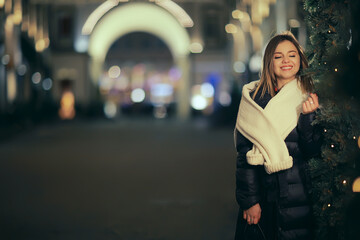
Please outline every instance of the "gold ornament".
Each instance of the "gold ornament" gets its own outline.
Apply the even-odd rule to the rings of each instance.
[[[352,188],[353,192],[360,192],[360,177],[358,177],[358,179],[357,177],[353,183],[353,184]]]
[[[358,146],[360,149],[360,137],[358,137]]]

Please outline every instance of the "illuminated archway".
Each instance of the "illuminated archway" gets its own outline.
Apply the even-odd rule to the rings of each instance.
[[[90,74],[94,83],[97,83],[102,72],[106,55],[113,42],[125,34],[132,32],[146,32],[155,35],[164,41],[168,46],[173,56],[175,64],[182,72],[182,79],[178,87],[177,104],[178,116],[182,118],[187,118],[190,112],[189,101],[189,58],[188,60],[190,39],[186,29],[167,11],[155,5],[148,3],[130,3],[114,9],[105,15],[96,25],[89,39],[89,47],[88,51],[91,58]]]

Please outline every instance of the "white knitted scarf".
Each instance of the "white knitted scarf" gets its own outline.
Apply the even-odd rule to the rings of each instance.
[[[255,89],[259,81],[254,81],[244,85],[236,123],[237,130],[253,143],[253,148],[246,154],[247,162],[251,165],[264,165],[265,171],[269,174],[291,168],[293,164],[293,160],[289,153],[284,140],[288,135],[297,125],[298,119],[301,112],[303,101],[308,97],[303,94],[297,80],[295,79],[283,86],[281,90],[269,101],[264,109],[257,104],[250,96],[250,92]]]

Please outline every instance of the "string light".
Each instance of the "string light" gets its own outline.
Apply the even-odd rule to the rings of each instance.
[[[327,131],[327,129],[324,129],[325,134]]]
[[[331,207],[331,204],[330,203],[326,206]]]
[[[344,180],[341,182],[345,185],[347,182],[348,181]]]
[[[333,148],[336,146],[333,144],[331,144],[330,147]]]
[[[338,68],[335,68],[334,71],[337,72],[338,72]]]

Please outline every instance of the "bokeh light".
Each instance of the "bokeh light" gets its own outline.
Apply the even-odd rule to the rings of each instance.
[[[233,66],[234,71],[238,73],[244,73],[246,70],[246,65],[241,61],[236,61]]]
[[[32,76],[32,78],[31,78],[33,83],[35,84],[39,84],[41,81],[41,74],[39,72],[35,72]]]
[[[360,177],[358,177],[358,179],[357,177],[353,183],[353,184],[352,188],[353,192],[360,192]]]
[[[214,96],[215,91],[213,86],[209,83],[203,83],[201,86],[200,90],[202,95],[205,97],[210,98]]]
[[[228,33],[232,33],[233,34],[237,32],[237,27],[233,24],[227,24],[225,27],[225,31]]]
[[[106,103],[105,101],[104,108],[104,113],[107,118],[112,118],[116,117],[117,113],[117,105],[112,101],[107,101]]]
[[[70,91],[65,91],[63,94],[60,102],[59,117],[64,120],[68,119],[73,119],[75,116],[75,107],[74,109],[75,103],[75,99],[74,94]]]
[[[191,42],[189,49],[191,53],[201,53],[203,50],[203,45],[201,43],[197,42],[193,42],[192,44]]]
[[[1,61],[3,65],[7,65],[10,61],[10,56],[7,54],[5,55],[1,58]]]
[[[17,72],[20,76],[24,76],[26,74],[27,70],[27,69],[26,65],[22,64],[17,68]]]
[[[261,69],[262,59],[261,55],[257,54],[253,55],[250,59],[249,66],[250,70],[254,73],[259,72]]]
[[[191,100],[191,105],[194,109],[199,110],[204,110],[207,106],[207,101],[205,97],[201,95],[194,95]]]
[[[138,88],[134,89],[131,93],[131,100],[135,103],[139,103],[144,101],[145,97],[145,92],[144,90],[140,88]]]
[[[230,105],[232,100],[232,99],[229,93],[225,91],[221,91],[223,92],[220,92],[219,97],[219,102],[222,106],[226,107]]]
[[[118,78],[120,76],[121,70],[119,66],[113,66],[109,68],[108,74],[110,78]]]
[[[47,91],[51,89],[53,85],[53,82],[51,78],[45,78],[42,83],[42,85],[43,89]]]

